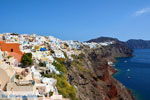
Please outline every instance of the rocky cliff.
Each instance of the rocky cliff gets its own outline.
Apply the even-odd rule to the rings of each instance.
[[[118,39],[109,37],[98,37],[100,38],[92,39],[86,42],[97,42],[95,43],[108,42],[113,41],[119,44],[121,44],[126,47],[128,47],[132,49],[139,49],[150,48],[150,40],[135,39],[131,39],[125,42],[119,41]]]
[[[79,49],[77,54],[75,53],[70,57],[74,59],[69,59],[66,54],[66,58],[55,58],[56,60],[57,61],[52,64],[62,73],[59,75],[51,74],[45,75],[43,76],[52,77],[58,80],[56,86],[58,90],[58,91],[63,97],[68,98],[71,100],[133,100],[133,99],[132,95],[128,89],[115,79],[111,76],[117,71],[107,62],[113,62],[115,61],[115,57],[125,57],[132,56],[132,50],[127,47],[125,43],[113,38],[100,38],[103,39],[99,44],[101,43],[101,45],[97,45],[97,44],[92,48],[85,43],[85,45],[82,45],[84,43],[80,43],[81,45]],[[104,40],[107,39],[107,41]]]
[[[140,48],[138,49],[150,48],[150,41],[149,40],[145,40],[137,39],[138,40],[134,39],[130,39],[132,40],[128,40],[126,43],[128,46],[129,47],[133,49],[135,49]]]
[[[118,42],[120,41],[116,38],[108,37],[100,37],[86,41],[89,42],[94,42],[98,43],[103,42],[109,42],[113,41]]]
[[[121,41],[115,38],[107,37],[98,37],[100,38],[92,39],[86,42],[92,43],[91,42],[101,43],[106,42],[113,42],[111,41],[115,42],[113,44],[106,47],[105,48],[107,51],[107,53],[108,51],[110,55],[110,52],[112,56],[115,57],[123,57],[132,56],[132,54],[133,50],[129,48],[129,47],[126,42]]]
[[[108,65],[108,61],[113,61],[115,60],[114,57],[124,57],[131,56],[132,54],[132,50],[131,50],[125,46],[123,46],[123,44],[119,42],[118,42],[114,44],[113,45],[91,49],[86,47],[83,49],[81,54],[77,56],[73,55],[74,60],[72,61],[67,61],[68,79],[69,82],[76,87],[77,91],[77,97],[81,100],[133,100],[133,98],[129,90],[122,85],[122,84],[112,77],[112,74],[116,72],[116,70],[112,67]]]

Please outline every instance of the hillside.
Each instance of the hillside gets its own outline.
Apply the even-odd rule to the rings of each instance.
[[[148,40],[136,39],[133,39],[129,40],[126,42],[129,47],[133,49],[139,49],[150,48],[150,41]]]
[[[94,42],[98,43],[103,42],[109,42],[114,41],[118,42],[119,40],[117,38],[105,37],[100,37],[98,38],[93,39],[86,41],[89,42]]]
[[[120,48],[116,47],[112,46],[103,47],[94,49],[85,48],[82,55],[76,56],[73,62],[70,62],[68,70],[69,72],[70,83],[76,86],[78,91],[77,94],[79,98],[79,99],[84,100],[133,100],[133,98],[129,90],[125,88],[122,84],[112,77],[112,73],[113,75],[116,71],[113,67],[108,64],[108,62],[112,62],[115,61],[114,57],[126,57],[132,55],[130,50],[127,52],[124,48],[118,47]]]
[[[93,42],[101,44],[105,43],[109,43],[112,42],[112,44],[108,45],[113,49],[114,47],[115,51],[112,51],[112,54],[122,56],[123,53],[125,57],[126,55],[133,56],[128,53],[132,53],[133,51],[134,50],[130,49],[126,43],[126,42],[121,41],[115,38],[107,37],[98,37],[100,38],[92,39],[86,42],[92,43]]]
[[[71,100],[134,100],[132,95],[129,90],[118,81],[111,76],[117,71],[112,67],[112,63],[115,61],[115,57],[127,57],[132,56],[132,50],[127,47],[124,42],[112,38],[108,38],[107,41],[103,41],[107,38],[102,38],[101,42],[95,43],[72,41],[63,41],[59,39],[52,36],[41,36],[34,34],[30,35],[26,34],[18,34],[4,33],[6,34],[1,34],[0,39],[1,48],[0,53],[0,62],[2,63],[0,66],[1,76],[7,76],[6,72],[7,73],[12,72],[11,78],[5,81],[5,77],[0,78],[0,84],[3,84],[3,87],[1,87],[2,92],[0,93],[0,97],[6,94],[5,100],[10,90],[16,94],[11,94],[15,99],[19,94],[20,98],[24,98],[24,95],[31,95],[26,93],[33,93],[34,97],[39,99],[42,98],[51,99],[59,97],[59,100],[63,100],[63,98]],[[17,59],[16,55],[20,55],[21,59]],[[11,71],[5,70],[7,67]],[[30,96],[25,97],[31,99]],[[14,46],[13,45],[17,45],[17,48]]]

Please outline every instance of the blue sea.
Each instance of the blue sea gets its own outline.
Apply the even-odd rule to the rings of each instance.
[[[118,61],[116,62],[115,66],[118,70],[118,72],[113,76],[117,79],[128,88],[131,90],[136,98],[136,100],[150,100],[150,49],[135,49],[134,51],[134,55],[133,57],[125,58],[117,58]]]

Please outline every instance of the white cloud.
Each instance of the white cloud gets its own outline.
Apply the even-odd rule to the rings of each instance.
[[[134,15],[134,16],[138,16],[148,13],[150,13],[150,8],[144,8],[142,9],[141,9],[135,12]]]

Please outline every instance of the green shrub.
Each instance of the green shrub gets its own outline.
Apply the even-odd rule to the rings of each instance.
[[[68,47],[70,46],[66,43],[64,43],[64,46]]]
[[[46,63],[44,62],[40,62],[39,65],[41,67],[46,67]]]
[[[33,64],[32,55],[32,53],[25,53],[22,57],[21,62],[23,66],[29,66]]]
[[[55,61],[51,64],[55,66],[58,71],[65,73],[67,73],[67,70],[65,65],[56,61]]]
[[[74,59],[82,60],[83,59],[85,55],[82,53],[78,54],[80,55],[76,55],[72,54],[71,57]]]
[[[73,62],[71,63],[73,67],[76,67],[79,71],[84,72],[88,71],[87,70],[87,68],[83,67],[83,65],[80,61],[74,60],[75,61],[71,61]]]
[[[53,94],[53,92],[50,92],[49,95],[52,96]]]
[[[27,53],[24,55],[26,55],[31,58],[32,58],[32,53]]]
[[[68,59],[68,57],[66,53],[67,52],[63,52],[66,59]]]
[[[56,85],[59,93],[61,94],[66,98],[70,98],[72,100],[76,100],[76,90],[73,86],[69,84],[67,80],[61,77],[57,77],[57,84]]]
[[[19,75],[17,74],[16,73],[15,78],[19,80],[20,79],[21,79],[23,78]]]
[[[54,65],[58,71],[63,72],[65,75],[67,73],[67,69],[64,63],[65,63],[65,59],[63,58],[55,58],[56,61],[55,61],[51,64]]]
[[[18,79],[21,77],[19,75],[15,75],[15,78]]]
[[[45,77],[52,78],[50,77],[55,78],[57,75],[53,73],[51,74],[42,74],[43,77]]]
[[[53,55],[55,52],[55,51],[51,49],[50,50],[50,51]]]
[[[9,56],[7,57],[8,59],[12,57],[13,56]]]
[[[66,59],[64,58],[55,58],[56,61],[62,64],[64,64],[64,63]]]

